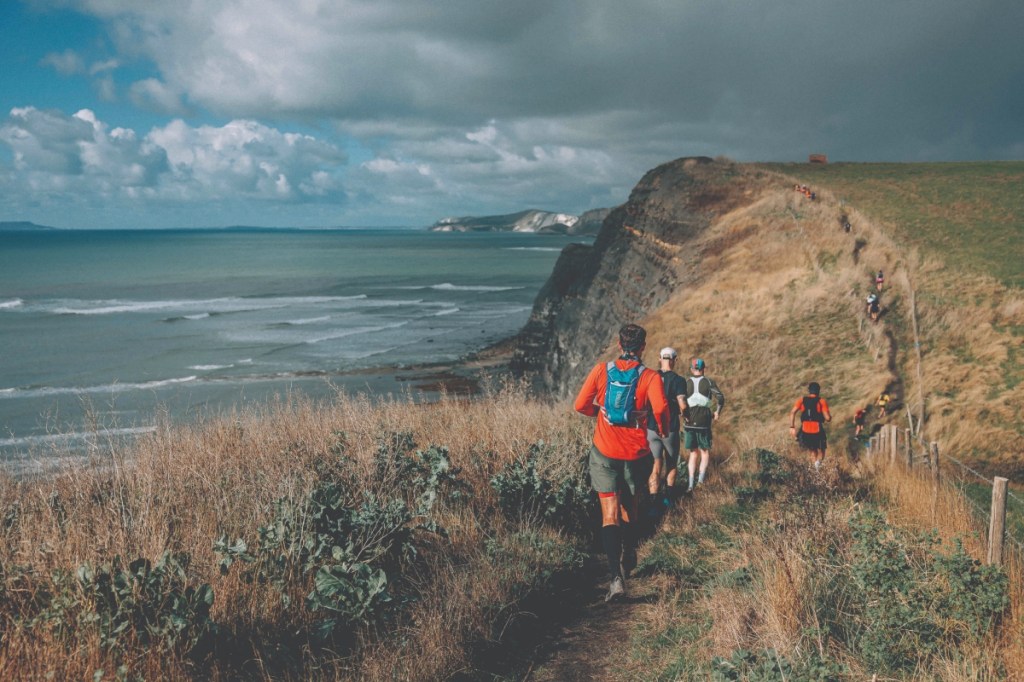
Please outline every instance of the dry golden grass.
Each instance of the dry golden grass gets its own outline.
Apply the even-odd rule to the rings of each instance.
[[[828,569],[807,563],[807,550],[844,531],[855,504],[840,494],[850,475],[875,480],[897,524],[938,529],[945,539],[963,535],[973,556],[981,556],[982,544],[965,503],[954,491],[942,490],[933,505],[930,484],[896,469],[878,477],[870,464],[845,460],[853,412],[896,381],[920,433],[949,453],[1009,474],[1019,465],[1024,382],[1020,365],[1024,298],[987,277],[962,271],[903,248],[867,217],[823,191],[813,203],[792,191],[792,181],[781,176],[752,203],[725,215],[677,259],[682,285],[665,306],[645,319],[649,348],[673,345],[683,357],[703,356],[729,402],[715,430],[712,484],[668,518],[661,532],[701,536],[734,500],[731,487],[750,466],[740,455],[757,447],[787,454],[792,448],[787,431],[789,409],[811,380],[820,382],[832,408],[830,472],[821,489],[841,501],[812,518],[775,518],[779,533],[733,529],[736,541],[725,550],[708,537],[699,541],[719,575],[747,565],[759,579],[757,596],[726,584],[699,595],[659,582],[660,600],[637,610],[650,633],[668,630],[697,613],[711,624],[676,638],[704,662],[744,646],[798,655],[809,646],[825,646],[802,635],[818,621],[811,597],[827,588]],[[494,638],[494,619],[509,598],[510,581],[481,548],[496,533],[512,535],[522,528],[495,526],[490,477],[541,440],[567,455],[540,462],[553,480],[563,477],[589,442],[592,424],[563,405],[527,397],[524,386],[506,382],[474,402],[444,396],[435,404],[345,395],[319,405],[297,396],[188,424],[165,424],[129,447],[97,448],[89,466],[71,463],[42,478],[0,480],[0,510],[17,509],[17,522],[0,527],[0,566],[28,567],[41,575],[110,561],[113,556],[157,558],[165,549],[190,553],[194,581],[211,583],[217,595],[212,616],[252,642],[243,653],[266,678],[288,676],[259,649],[258,640],[271,631],[309,629],[312,615],[284,604],[272,586],[242,582],[237,571],[221,577],[212,544],[220,536],[251,538],[281,497],[302,498],[315,482],[317,467],[339,446],[367,479],[381,433],[409,431],[420,448],[446,446],[475,497],[469,508],[441,508],[438,520],[451,532],[448,541],[424,548],[431,581],[397,633],[368,633],[357,653],[332,657],[302,644],[295,653],[301,678],[433,680],[449,676],[467,665],[466,643]],[[70,653],[49,638],[14,628],[0,641],[0,679],[41,679],[48,671],[69,680],[118,667],[94,641]],[[996,660],[1008,670],[1024,670],[1023,578],[1015,558],[1008,566],[1013,586],[1011,613],[998,641],[930,672],[948,680],[993,679]],[[183,662],[153,655],[130,661],[132,670],[147,679],[190,679],[192,670]],[[885,270],[887,313],[879,326],[864,321],[864,299],[876,270]],[[653,652],[623,672],[647,678],[670,654]],[[290,585],[291,604],[300,604],[309,590],[309,578]],[[913,326],[916,312],[923,363],[918,371]],[[857,225],[852,235],[838,228],[842,212]],[[837,654],[857,674],[865,672],[842,651]],[[212,679],[228,679],[233,671],[214,668]],[[906,411],[886,418],[905,426]],[[915,422],[923,403],[925,423]]]
[[[790,407],[810,379],[820,382],[833,411],[829,459],[856,477],[872,480],[876,472],[865,463],[844,458],[854,410],[871,404],[883,388],[896,387],[900,408],[885,419],[939,444],[942,451],[1008,476],[1019,470],[1024,376],[1020,363],[1023,305],[1019,293],[988,278],[952,267],[900,245],[878,223],[823,190],[813,203],[792,191],[792,181],[780,178],[779,189],[764,191],[756,202],[719,218],[697,243],[678,255],[680,287],[668,303],[645,320],[651,349],[671,344],[685,357],[700,355],[730,401],[716,429],[713,459],[737,466],[736,455],[759,446],[783,453],[793,449],[785,430]],[[802,629],[818,625],[811,595],[825,589],[832,574],[806,564],[806,546],[821,546],[828,533],[845,532],[853,507],[850,502],[828,511],[823,521],[765,536],[739,531],[743,556],[761,580],[754,601],[733,589],[716,589],[683,606],[669,586],[664,599],[646,609],[646,628],[676,631],[688,627],[679,610],[692,616],[691,624],[710,613],[713,622],[698,639],[678,645],[703,662],[741,648],[774,649],[788,655],[809,644],[801,639]],[[963,536],[973,557],[984,557],[983,537],[972,524],[969,505],[956,490],[944,488],[934,501],[929,484],[899,470],[880,477],[879,500],[892,496],[894,522],[917,528],[938,527],[944,540]],[[1011,610],[1001,640],[927,674],[951,680],[994,679],[998,660],[1007,671],[1022,670],[1024,630],[1019,623],[1021,582],[1015,560],[1008,565],[1013,589]],[[714,523],[715,510],[728,501],[713,487],[665,524],[665,533],[699,533],[702,524]],[[879,268],[886,273],[883,322],[875,326],[866,321],[864,299]],[[663,670],[674,656],[645,648],[638,659],[659,661]],[[832,652],[856,675],[866,672],[845,652]],[[846,213],[856,227],[851,235],[841,231],[839,217]],[[735,568],[736,556],[715,558]],[[914,344],[921,342],[920,365]]]
[[[846,665],[849,679],[872,679],[873,670],[821,630],[826,619],[850,608],[842,603],[851,590],[842,584],[849,572],[850,523],[866,499],[884,505],[891,526],[913,529],[935,529],[947,549],[958,537],[972,556],[984,558],[984,534],[968,504],[954,489],[942,485],[934,497],[931,480],[878,456],[851,463],[841,457],[828,460],[827,471],[819,476],[798,464],[792,487],[819,490],[816,495],[795,506],[786,496],[764,503],[747,522],[724,522],[735,499],[733,489],[753,467],[749,457],[732,459],[721,469],[715,469],[710,484],[668,516],[660,532],[685,536],[713,535],[710,529],[726,530],[727,539],[690,541],[680,550],[679,559],[712,567],[712,577],[696,588],[689,588],[682,593],[670,583],[661,586],[662,598],[639,611],[638,630],[646,634],[632,655],[639,663],[619,678],[699,679],[715,656],[728,660],[734,651],[776,652],[791,662],[807,658],[814,650]],[[1020,618],[1024,588],[1021,580],[1019,556],[1013,554],[1006,562],[1011,602],[997,637],[960,647],[955,659],[939,657],[920,662],[917,671],[906,678],[966,682],[970,680],[1018,679],[1024,657],[1024,628]],[[745,589],[719,579],[743,565],[754,579]],[[672,646],[657,637],[679,637]],[[824,550],[829,546],[841,548],[836,556]],[[831,615],[816,610],[826,602]],[[697,548],[713,550],[696,557]],[[802,462],[794,452],[789,461]],[[665,669],[676,673],[664,678]]]
[[[262,657],[259,641],[275,631],[307,631],[316,617],[302,607],[312,575],[287,586],[292,606],[286,606],[275,586],[241,581],[239,570],[221,576],[212,543],[219,537],[254,539],[258,526],[268,524],[277,498],[301,499],[311,491],[318,466],[334,458],[331,450],[341,447],[370,486],[373,455],[383,433],[409,431],[419,447],[446,446],[473,494],[472,505],[440,509],[437,519],[451,536],[420,548],[429,567],[421,601],[412,606],[399,657],[392,637],[385,637],[379,646],[371,636],[356,659],[315,653],[296,638],[303,679],[439,679],[465,665],[466,641],[489,639],[497,605],[508,604],[515,581],[493,567],[483,548],[487,538],[517,532],[497,521],[489,479],[510,461],[524,456],[532,442],[547,441],[565,455],[564,460],[542,461],[554,477],[576,465],[588,439],[588,421],[529,397],[521,384],[497,387],[487,399],[471,402],[445,397],[431,405],[416,405],[410,400],[340,395],[332,402],[315,404],[300,397],[190,424],[165,425],[128,446],[38,478],[0,480],[0,510],[17,510],[17,522],[6,524],[0,553],[0,567],[20,567],[42,577],[59,570],[74,572],[81,564],[104,565],[113,557],[157,559],[166,549],[190,554],[192,580],[212,584],[216,597],[211,617],[253,643],[242,655],[258,662]],[[61,679],[86,679],[99,669],[116,670],[97,642],[84,642],[76,652],[18,627],[5,633],[0,649],[0,676],[4,679],[43,679],[39,671],[56,672]],[[190,679],[190,668],[185,662],[156,656],[130,662],[130,670],[147,679]],[[268,662],[267,678],[284,674]]]

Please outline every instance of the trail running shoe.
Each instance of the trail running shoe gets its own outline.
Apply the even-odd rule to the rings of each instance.
[[[625,593],[624,583],[621,577],[617,576],[611,580],[608,592],[605,598],[605,602],[609,602]]]

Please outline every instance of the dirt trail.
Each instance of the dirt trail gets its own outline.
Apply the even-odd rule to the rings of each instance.
[[[583,569],[573,575],[563,589],[532,602],[528,599],[505,625],[498,641],[477,651],[472,668],[454,676],[453,682],[488,681],[559,682],[608,681],[621,679],[622,663],[636,620],[634,613],[639,606],[655,601],[658,595],[642,580],[627,580],[627,595],[609,604],[604,601],[608,583],[603,555],[596,551],[587,561]]]
[[[520,665],[505,669],[504,675],[493,670],[497,679],[514,679],[532,682],[567,682],[596,680],[610,682],[623,679],[628,675],[624,665],[643,605],[656,603],[659,597],[658,587],[648,580],[637,577],[627,582],[627,599],[607,604],[603,601],[608,579],[596,556],[581,579],[587,586],[579,588],[580,609],[556,621],[530,651],[521,651]],[[893,408],[902,405],[904,383],[899,371],[899,342],[893,329],[883,319],[877,323],[881,333],[881,348],[889,376],[884,391],[899,397]],[[856,461],[863,444],[851,439],[847,446],[852,461]],[[866,242],[861,238],[853,241],[853,259],[856,264]],[[864,339],[870,344],[870,338],[865,334]]]
[[[604,598],[607,587],[607,576],[601,571],[592,571],[592,583],[582,596],[585,600],[584,606],[575,618],[563,624],[554,635],[535,650],[533,662],[521,679],[525,682],[561,682],[610,681],[621,679],[622,665],[635,624],[636,617],[634,613],[640,605],[653,602],[657,597],[645,580],[628,580],[626,597],[606,604]]]

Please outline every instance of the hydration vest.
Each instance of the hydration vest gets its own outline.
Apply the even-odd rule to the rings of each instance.
[[[801,422],[809,422],[824,423],[824,416],[820,406],[820,396],[805,396],[803,399],[803,409],[801,413]]]
[[[606,365],[607,381],[604,404],[601,411],[610,424],[616,426],[627,426],[640,427],[640,420],[636,417],[639,413],[636,409],[636,395],[640,377],[645,368],[641,363],[629,369],[622,370],[612,361]]]
[[[693,407],[708,407],[711,403],[711,393],[710,384],[703,376],[687,377],[687,394],[686,401],[688,406]],[[702,386],[706,389],[706,393],[701,390]]]
[[[713,419],[713,414],[710,408],[712,402],[710,381],[705,376],[691,376],[686,378],[686,417],[683,430],[710,430]]]

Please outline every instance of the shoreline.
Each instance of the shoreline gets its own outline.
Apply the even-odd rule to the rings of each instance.
[[[443,395],[464,400],[472,400],[482,395],[486,379],[508,371],[517,336],[512,336],[450,361],[427,362],[403,366],[382,366],[296,377],[296,384],[282,391],[246,396],[243,390],[229,405],[196,405],[185,409],[170,420],[175,424],[186,424],[217,417],[226,409],[241,409],[271,402],[274,398],[292,392],[316,401],[330,400],[339,393],[391,399],[405,397],[420,405],[437,402]],[[129,426],[115,423],[106,428],[89,432],[72,429],[57,429],[46,434],[25,437],[26,444],[0,443],[0,476],[25,479],[43,476],[71,462],[85,461],[87,452],[94,456],[97,450],[127,444],[139,435],[152,431],[156,426],[133,423]],[[315,383],[302,385],[307,380]]]
[[[517,336],[513,336],[496,342],[456,360],[416,364],[399,367],[382,366],[338,373],[337,377],[375,377],[385,380],[389,378],[401,386],[426,394],[438,394],[445,393],[470,398],[480,395],[482,388],[482,383],[487,376],[508,372]],[[371,389],[371,393],[384,393]]]

